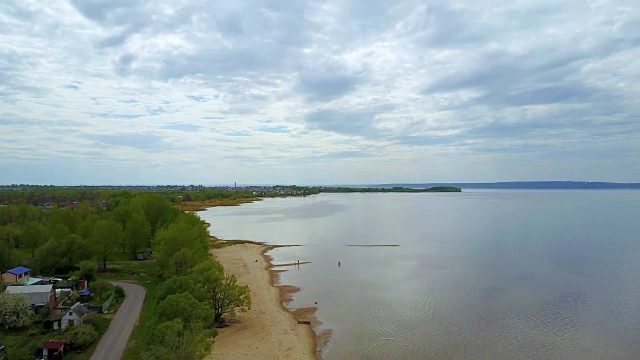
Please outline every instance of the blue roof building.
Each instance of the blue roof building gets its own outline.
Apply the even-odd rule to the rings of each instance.
[[[22,266],[20,266],[13,269],[7,270],[7,272],[16,275],[22,275],[31,271],[30,269]]]
[[[16,283],[24,281],[28,281],[30,274],[31,269],[21,266],[20,266],[13,269],[11,269],[1,275],[2,281],[9,283]]]

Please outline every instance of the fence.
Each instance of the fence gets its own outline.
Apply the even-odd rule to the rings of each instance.
[[[110,297],[103,303],[102,308],[102,312],[106,312],[111,305],[115,298],[115,290]]]

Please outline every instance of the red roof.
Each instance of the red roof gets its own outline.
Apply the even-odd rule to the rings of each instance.
[[[43,349],[60,349],[64,347],[64,342],[62,341],[48,341],[43,344]]]

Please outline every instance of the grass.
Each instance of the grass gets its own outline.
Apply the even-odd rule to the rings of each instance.
[[[189,211],[194,212],[206,210],[207,208],[221,206],[235,206],[260,200],[259,198],[241,198],[239,199],[213,199],[201,201],[187,201],[174,205],[178,209],[182,211]]]
[[[221,240],[217,238],[212,236],[210,242],[210,248],[214,249],[218,249],[234,245],[245,244],[264,245],[264,243],[247,240]]]

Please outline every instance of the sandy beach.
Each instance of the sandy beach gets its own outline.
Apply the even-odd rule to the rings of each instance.
[[[317,340],[311,325],[298,324],[298,320],[314,321],[313,316],[315,308],[299,309],[294,313],[287,311],[282,302],[287,299],[287,294],[298,290],[294,287],[275,287],[272,282],[277,279],[278,270],[270,270],[269,257],[263,255],[271,247],[252,244],[242,244],[215,249],[210,252],[223,264],[226,270],[236,274],[239,283],[248,285],[251,289],[252,303],[251,310],[236,315],[231,321],[231,326],[221,329],[215,340],[212,352],[206,359],[317,359]]]

